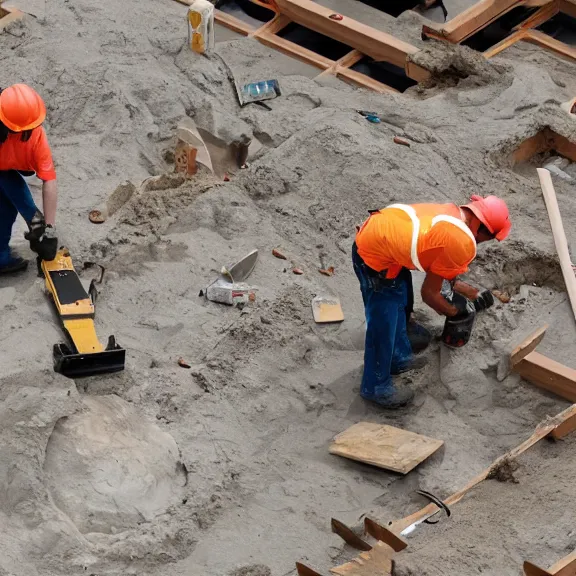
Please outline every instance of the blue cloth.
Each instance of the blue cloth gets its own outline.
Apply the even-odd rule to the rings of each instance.
[[[361,396],[371,399],[390,396],[395,390],[392,380],[391,371],[398,373],[412,361],[412,351],[407,332],[407,309],[409,302],[411,283],[410,270],[404,270],[394,279],[385,279],[385,273],[379,274],[364,263],[357,251],[354,243],[352,255],[354,269],[359,281],[365,308],[366,324],[366,333],[363,375],[361,389]]]
[[[26,222],[30,222],[36,213],[37,208],[27,184],[21,175],[15,170],[8,171],[0,171],[0,267],[6,266],[11,260],[11,252],[9,246],[13,226],[19,212]]]

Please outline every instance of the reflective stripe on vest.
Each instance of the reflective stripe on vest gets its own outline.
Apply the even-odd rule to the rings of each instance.
[[[395,208],[401,210],[409,216],[413,225],[411,248],[410,252],[413,265],[421,272],[425,272],[420,263],[417,251],[420,229],[420,220],[417,215],[415,210],[411,205],[397,204],[393,204],[385,208]],[[437,215],[432,219],[431,228],[436,224],[443,221],[451,223],[460,229],[468,235],[474,243],[475,251],[474,258],[476,255],[476,241],[471,231],[463,221],[450,215]]]

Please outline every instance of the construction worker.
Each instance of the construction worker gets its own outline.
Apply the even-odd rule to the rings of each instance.
[[[511,226],[508,209],[504,201],[494,196],[483,197],[472,196],[471,202],[460,207],[454,204],[395,204],[378,211],[371,211],[370,216],[359,229],[353,247],[353,266],[359,280],[366,313],[366,336],[363,375],[361,389],[361,397],[389,408],[397,408],[409,403],[415,394],[408,388],[396,388],[391,376],[416,367],[409,335],[420,333],[417,326],[409,334],[413,297],[410,270],[417,269],[426,273],[421,292],[423,301],[439,314],[451,317],[468,314],[468,306],[471,300],[476,310],[486,309],[494,303],[490,291],[481,292],[456,278],[465,272],[476,255],[476,244],[494,239],[503,240],[508,236]],[[462,296],[450,303],[440,292],[444,281],[451,281],[453,290]]]
[[[9,246],[13,225],[19,213],[28,224],[28,231],[25,235],[32,249],[44,260],[51,260],[55,258],[58,242],[55,232],[57,193],[56,175],[45,131],[41,125],[46,117],[45,103],[37,92],[25,84],[16,84],[0,91],[0,274],[13,273],[27,269],[28,261],[13,254]],[[27,184],[20,172],[34,171],[38,178],[43,181],[42,192],[44,214],[38,210]]]

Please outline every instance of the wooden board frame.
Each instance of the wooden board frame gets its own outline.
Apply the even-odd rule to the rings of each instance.
[[[576,576],[576,551],[573,552],[556,563],[547,570],[544,570],[529,562],[524,562],[523,568],[525,576]]]
[[[551,0],[544,4],[533,14],[513,29],[512,34],[484,52],[485,58],[491,58],[518,42],[523,41],[534,44],[552,52],[559,56],[576,62],[576,48],[559,41],[536,29],[551,18],[560,13],[576,18],[576,0]],[[423,26],[423,36],[459,44],[469,38],[513,9],[522,6],[529,6],[531,0],[482,0],[440,28],[432,26]]]
[[[21,20],[25,14],[21,11],[17,9],[12,7],[6,6],[2,4],[0,7],[0,31],[7,27],[11,23]]]
[[[366,25],[346,16],[341,20],[330,19],[333,11],[310,0],[274,0],[272,4],[258,3],[277,13],[272,20],[256,28],[237,18],[218,9],[214,10],[216,22],[240,34],[254,38],[261,43],[322,70],[319,76],[332,75],[354,85],[370,89],[379,93],[399,93],[395,89],[368,76],[350,68],[367,55],[377,61],[384,61],[404,69],[407,76],[417,82],[427,80],[431,73],[408,59],[420,50],[419,49],[391,35]],[[279,36],[278,32],[293,22],[350,46],[352,51],[337,61],[324,57]],[[181,3],[189,6],[194,0],[176,0]]]

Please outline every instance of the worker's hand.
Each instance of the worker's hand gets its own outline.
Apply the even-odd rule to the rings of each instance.
[[[485,310],[491,307],[494,303],[494,298],[492,294],[489,290],[484,290],[473,302],[476,311],[480,311]]]
[[[30,246],[33,251],[37,253],[41,260],[50,261],[55,259],[58,248],[58,240],[56,236],[55,228],[49,225],[46,225],[44,233],[40,239],[36,239],[34,238],[30,240]]]

